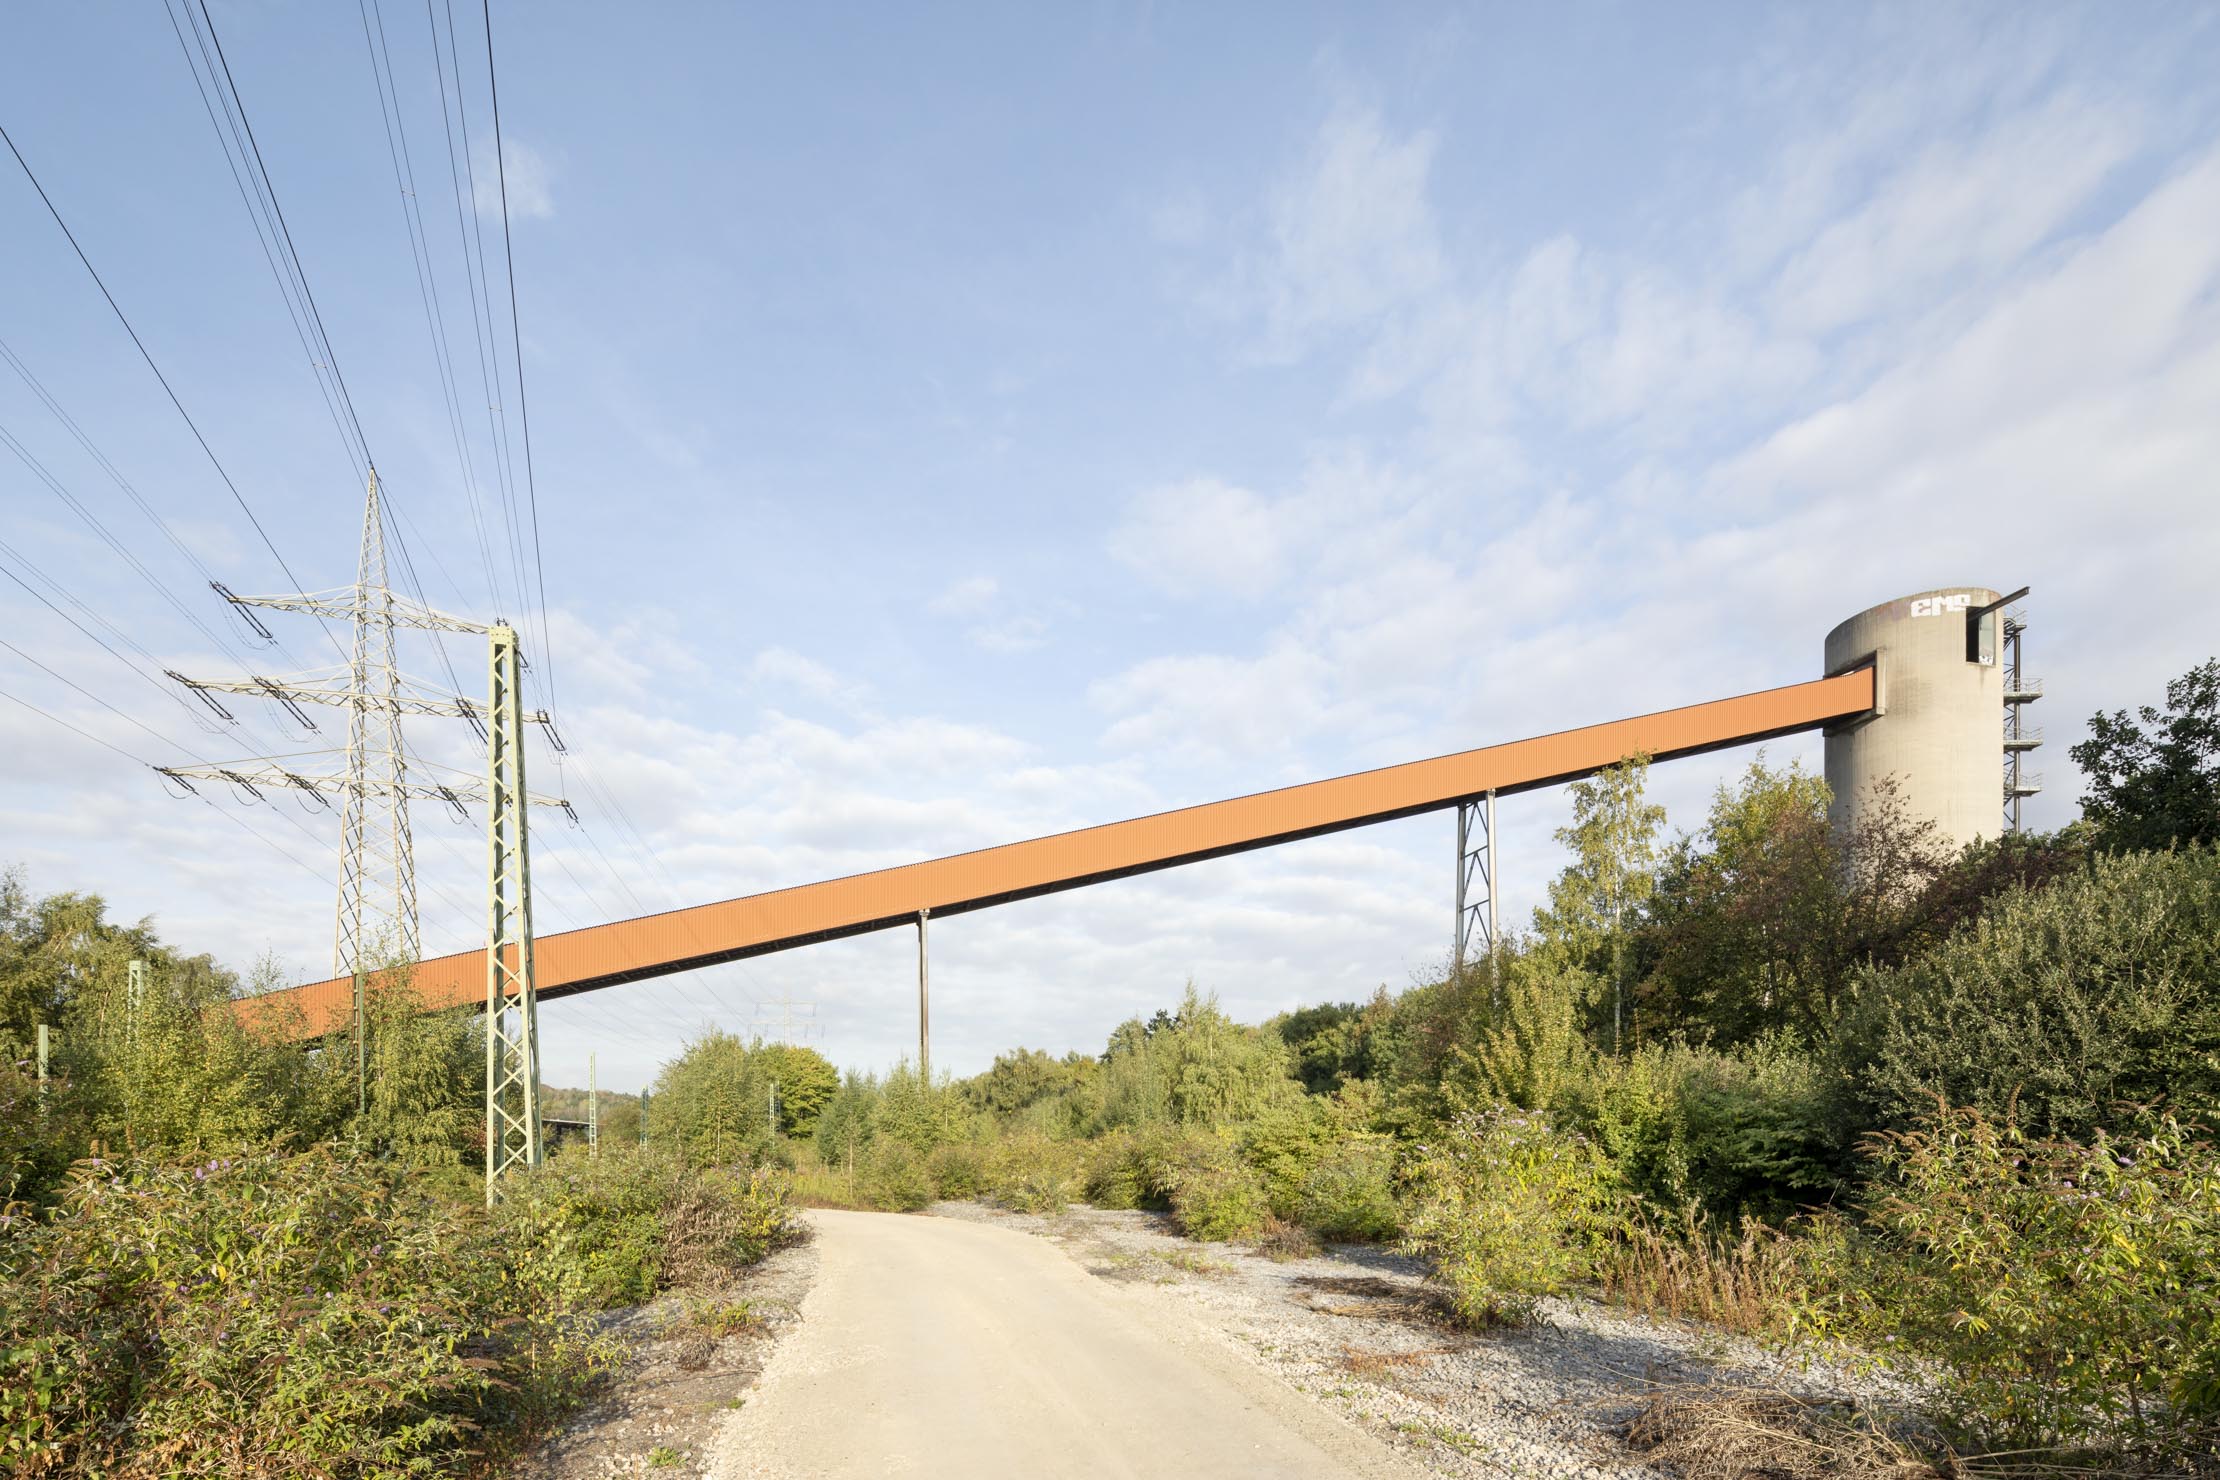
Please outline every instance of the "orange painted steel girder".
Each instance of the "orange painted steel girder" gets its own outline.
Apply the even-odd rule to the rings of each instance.
[[[1454,806],[1493,790],[1501,796],[1576,780],[1638,753],[1669,760],[1804,731],[1871,712],[1875,702],[1875,673],[1863,667],[1838,676],[837,879],[540,937],[535,944],[539,998],[552,998],[911,923],[922,909],[943,916]],[[241,1000],[241,1016],[292,1036],[311,1036],[348,1027],[352,1019],[352,980],[343,977]],[[483,949],[423,961],[412,980],[428,1009],[481,1004],[486,990]]]

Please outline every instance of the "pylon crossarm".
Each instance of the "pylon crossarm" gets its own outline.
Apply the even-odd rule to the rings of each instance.
[[[279,610],[349,621],[357,620],[364,612],[362,593],[358,587],[350,586],[319,592],[255,596],[245,596],[224,592],[226,599],[239,606]],[[491,630],[490,626],[447,614],[389,591],[378,591],[374,619],[416,629],[484,635]]]
[[[462,802],[487,803],[487,782],[475,779],[458,779],[447,782],[363,778],[358,781],[341,775],[306,773],[267,763],[232,765],[193,765],[154,768],[160,775],[183,782],[193,779],[218,780],[253,787],[289,788],[311,793],[364,796],[390,799],[398,797],[446,803]],[[569,813],[575,811],[567,799],[527,793],[524,799],[531,805],[557,808]]]
[[[366,694],[356,689],[345,670],[330,678],[312,674],[276,679],[258,675],[235,678],[200,679],[172,672],[168,675],[188,689],[268,697],[290,703],[310,703],[349,708],[360,707],[397,714],[436,717],[462,717],[479,723],[484,718],[485,704],[413,680],[399,679],[391,695]],[[553,721],[546,709],[524,712],[523,721],[552,729]]]

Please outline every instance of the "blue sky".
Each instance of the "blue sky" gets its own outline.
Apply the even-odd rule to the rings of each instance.
[[[2220,17],[2206,7],[1132,7],[744,13],[733,7],[534,5],[494,15],[551,637],[542,665],[575,757],[537,779],[578,799],[587,827],[536,830],[542,929],[722,897],[1814,676],[1825,629],[1875,601],[1941,584],[2033,585],[2030,667],[2049,681],[2039,825],[2070,818],[2080,785],[2064,752],[2091,711],[2143,702],[2216,647],[2211,573],[2220,550]],[[361,496],[161,9],[46,5],[0,21],[0,115],[287,560],[311,586],[349,579]],[[1404,983],[1446,950],[1450,823],[1434,817],[949,921],[934,933],[936,1062],[968,1072],[1002,1046],[1085,1047],[1194,979],[1244,1016]],[[480,558],[361,26],[353,7],[217,2],[212,11],[359,413],[436,605],[539,619],[502,562]],[[0,852],[38,888],[93,887],[189,948],[317,977],[329,961],[332,824],[221,804],[296,854],[289,859],[76,734],[0,705]],[[286,584],[10,160],[0,172],[0,336],[217,577],[244,591]],[[631,1087],[706,1021],[746,1031],[779,992],[811,999],[835,1060],[884,1065],[912,1041],[912,944],[889,934],[549,1006],[547,1077]],[[9,370],[0,424],[119,536],[154,579],[127,568],[15,457],[0,458],[0,519],[10,546],[182,672],[236,669],[155,587],[221,627],[197,573]],[[284,729],[203,736],[175,702],[2,582],[0,633],[171,741],[174,749],[2,649],[0,686],[147,760],[252,753]],[[382,15],[478,469],[490,466],[425,13],[387,0]],[[479,835],[421,811],[427,949],[474,942]],[[1507,900],[1523,916],[1555,866],[1562,797],[1505,807]],[[1677,826],[1745,755],[1660,770]],[[491,164],[482,72],[471,71],[469,149]],[[430,726],[424,751],[469,764],[462,738]]]

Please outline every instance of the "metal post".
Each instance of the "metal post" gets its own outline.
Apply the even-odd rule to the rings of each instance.
[[[486,1193],[489,1206],[497,1200],[499,1179],[512,1168],[537,1168],[543,1161],[539,1076],[520,660],[515,629],[502,623],[489,632],[489,930],[486,1017]],[[512,1031],[508,1023],[512,1005],[518,1022]]]
[[[42,1022],[36,1025],[36,1069],[39,1101],[43,1112],[46,1103],[50,1058],[50,1026]]]
[[[779,1133],[780,1119],[777,1081],[770,1082],[768,1101],[768,1123],[770,1134],[775,1138]]]
[[[366,986],[363,972],[358,968],[352,973],[353,991],[354,1038],[357,1053],[358,1117],[367,1116],[367,1044],[366,1021]]]
[[[1497,979],[1497,953],[1500,940],[1498,925],[1498,890],[1499,867],[1495,810],[1496,794],[1492,788],[1485,797],[1485,826],[1488,842],[1488,893],[1486,913],[1491,995],[1500,997],[1500,985]]]
[[[648,1120],[648,1113],[650,1097],[650,1092],[644,1089],[640,1094],[639,1107],[639,1128],[638,1135],[640,1144],[644,1146],[649,1141]]]
[[[920,1076],[927,1088],[931,1086],[929,1033],[929,972],[928,931],[929,907],[918,910],[918,955]]]
[[[589,1095],[587,1132],[590,1155],[598,1159],[598,1091],[596,1054],[589,1054]]]
[[[1453,988],[1461,984],[1467,931],[1468,856],[1468,841],[1471,815],[1469,804],[1461,803],[1456,807],[1456,836],[1453,935],[1450,980]]]

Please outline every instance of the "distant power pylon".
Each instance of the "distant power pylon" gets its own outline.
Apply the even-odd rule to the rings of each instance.
[[[789,989],[782,988],[779,997],[769,1001],[757,1001],[754,1021],[760,1035],[777,1042],[796,1044],[821,1035],[822,1028],[815,1017],[818,1004],[813,1000],[796,1000]]]
[[[409,802],[440,800],[461,816],[464,802],[489,802],[488,783],[467,773],[417,760],[423,779],[412,779],[402,723],[403,715],[460,717],[469,721],[483,742],[488,736],[483,705],[402,677],[396,660],[398,628],[488,636],[494,628],[433,610],[389,588],[380,487],[373,469],[367,487],[356,583],[346,588],[272,596],[238,596],[219,585],[217,591],[241,610],[260,635],[270,635],[251,609],[264,608],[346,620],[352,629],[351,658],[346,667],[275,679],[258,675],[214,680],[169,675],[203,698],[217,691],[275,699],[304,729],[316,730],[303,704],[337,706],[349,711],[344,763],[338,774],[316,774],[302,765],[303,756],[260,757],[222,764],[160,768],[163,774],[189,787],[191,779],[224,781],[260,800],[263,788],[299,790],[327,807],[326,794],[341,796],[341,858],[334,946],[334,977],[358,975],[386,958],[414,962],[421,954]],[[556,750],[564,748],[545,710],[523,713],[524,721],[541,725]],[[531,797],[531,803],[570,807],[560,799]]]

